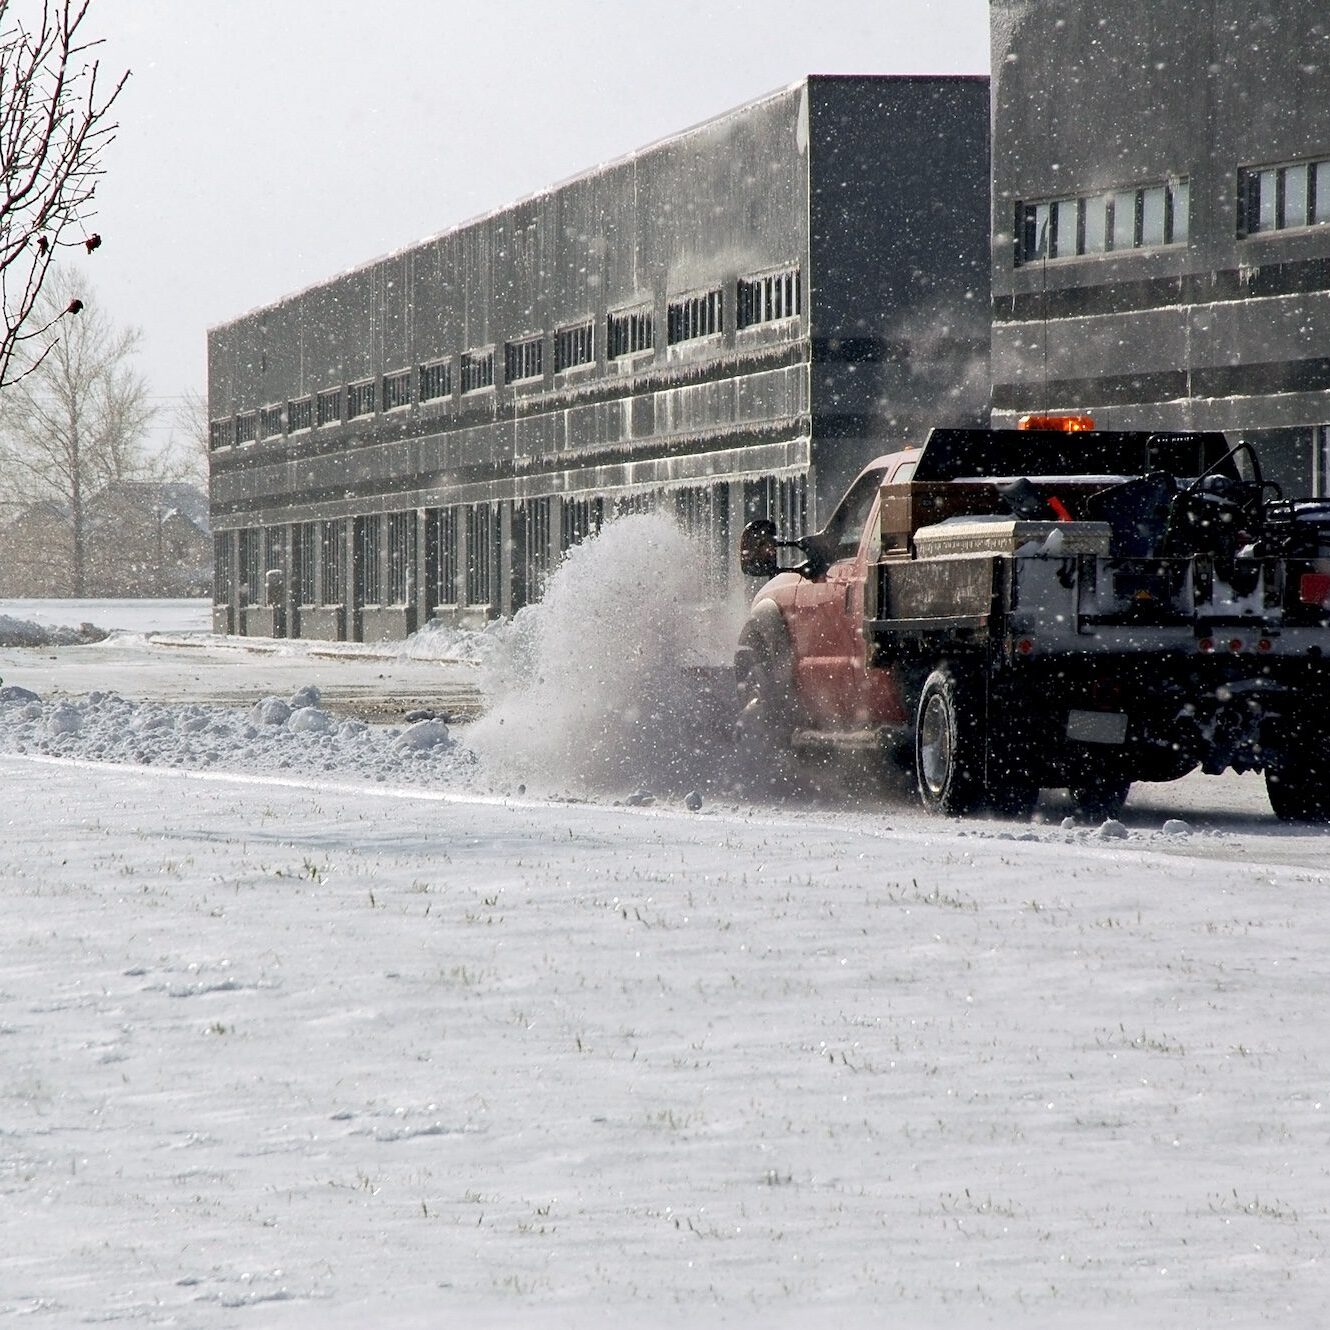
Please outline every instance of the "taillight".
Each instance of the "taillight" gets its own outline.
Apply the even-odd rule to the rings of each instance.
[[[1323,608],[1330,607],[1330,573],[1302,573],[1299,585],[1299,598],[1303,603]]]

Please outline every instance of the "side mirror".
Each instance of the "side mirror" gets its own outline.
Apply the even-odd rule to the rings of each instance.
[[[799,570],[802,576],[810,580],[816,580],[824,576],[835,560],[835,544],[833,539],[824,532],[804,537],[799,546],[805,552],[805,561]]]
[[[740,568],[743,574],[754,577],[769,578],[775,576],[778,570],[777,527],[768,519],[755,519],[747,524],[741,533],[739,556]]]

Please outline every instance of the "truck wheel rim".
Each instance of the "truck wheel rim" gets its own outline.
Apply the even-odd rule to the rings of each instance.
[[[951,737],[946,705],[940,696],[934,695],[926,705],[920,729],[920,764],[923,781],[929,792],[936,795],[944,788],[952,757]]]

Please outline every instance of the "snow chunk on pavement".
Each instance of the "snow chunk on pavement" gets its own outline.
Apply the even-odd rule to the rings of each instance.
[[[0,706],[8,706],[40,701],[39,695],[25,688],[15,685],[8,685],[0,689]]]
[[[1182,819],[1169,819],[1164,822],[1162,830],[1165,835],[1181,837],[1189,835],[1191,831],[1191,825]]]
[[[288,725],[292,732],[325,733],[333,727],[329,714],[313,705],[303,705],[290,712]]]
[[[174,718],[171,713],[157,706],[148,705],[137,710],[129,722],[129,728],[136,733],[174,728]]]
[[[79,710],[68,702],[61,701],[53,708],[47,720],[47,732],[52,735],[77,734],[81,727],[81,718]]]
[[[289,705],[292,710],[308,707],[317,707],[322,697],[321,690],[315,684],[307,684],[294,692],[289,701]]]
[[[1096,832],[1099,839],[1107,840],[1126,839],[1129,833],[1123,823],[1115,819],[1107,819]]]
[[[292,709],[287,703],[276,697],[269,697],[254,705],[250,713],[251,724],[273,725],[274,726],[285,725],[292,713]]]
[[[393,741],[394,748],[401,750],[428,750],[440,745],[446,745],[451,743],[449,729],[446,723],[436,718],[420,721],[410,726]]]

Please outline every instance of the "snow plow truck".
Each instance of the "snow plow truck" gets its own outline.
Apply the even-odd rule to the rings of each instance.
[[[1272,809],[1281,820],[1325,823],[1330,812],[1330,500],[1286,497],[1262,476],[1256,452],[1215,432],[1107,431],[1076,417],[1027,417],[1019,429],[934,428],[923,445],[877,458],[862,470],[819,533],[785,541],[770,520],[752,521],[741,535],[741,571],[767,580],[755,596],[735,654],[740,743],[775,763],[816,748],[885,753],[912,767],[925,809],[952,817],[985,810],[1029,817],[1043,788],[1062,788],[1085,819],[1116,817],[1134,781],[1173,781],[1194,770],[1263,772]]]

